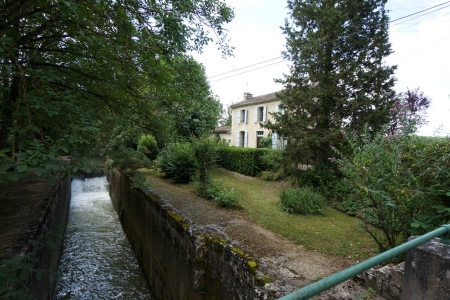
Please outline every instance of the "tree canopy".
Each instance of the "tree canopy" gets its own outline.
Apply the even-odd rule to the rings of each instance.
[[[373,132],[389,121],[389,110],[393,105],[395,98],[393,73],[396,67],[384,65],[383,58],[392,53],[388,39],[388,17],[384,7],[386,0],[346,0],[342,1],[330,0],[289,0],[290,20],[286,20],[283,31],[286,36],[286,50],[282,55],[291,62],[290,72],[278,81],[284,85],[283,91],[278,95],[282,102],[280,106],[282,112],[275,114],[275,123],[269,123],[268,127],[287,138],[287,150],[290,160],[295,165],[299,163],[310,163],[321,164],[327,161],[331,145],[342,139],[339,135],[339,130],[345,128],[361,130],[366,123]]]
[[[208,99],[209,86],[194,87],[193,77],[198,82],[204,74],[203,68],[185,54],[191,51],[201,51],[202,47],[212,41],[211,35],[217,37],[216,42],[224,55],[229,55],[232,49],[227,45],[226,31],[223,26],[234,18],[232,9],[221,0],[178,1],[168,0],[141,0],[95,1],[41,0],[37,1],[7,0],[0,3],[0,166],[0,181],[7,179],[16,179],[27,170],[33,170],[39,175],[70,170],[65,165],[58,163],[57,157],[64,154],[79,157],[87,155],[97,142],[99,129],[108,129],[112,135],[116,126],[140,128],[150,132],[156,132],[165,126],[163,116],[167,116],[167,107],[198,107],[199,103]]]

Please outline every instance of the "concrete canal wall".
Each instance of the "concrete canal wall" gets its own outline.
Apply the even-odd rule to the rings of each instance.
[[[262,297],[261,292],[255,285],[255,272],[257,264],[250,255],[238,248],[232,246],[211,231],[207,232],[193,226],[174,210],[157,195],[145,192],[137,188],[132,188],[132,183],[130,177],[116,169],[108,171],[108,178],[110,185],[110,195],[123,227],[147,278],[150,287],[158,300],[169,299],[253,299]]]
[[[20,297],[27,295],[35,299],[49,299],[52,295],[54,289],[55,279],[59,261],[64,230],[68,214],[70,202],[71,181],[70,177],[62,179],[55,185],[50,185],[47,180],[31,175],[14,183],[5,184],[1,187],[0,202],[2,209],[0,217],[0,240],[2,241],[0,254],[0,270],[5,274],[6,270],[1,268],[10,268],[6,279],[10,284],[9,288],[11,293],[23,293]],[[8,291],[4,297],[9,298]],[[11,299],[19,296],[15,294]]]

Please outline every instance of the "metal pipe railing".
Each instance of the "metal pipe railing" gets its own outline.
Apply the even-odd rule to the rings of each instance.
[[[329,289],[334,286],[356,276],[357,275],[373,267],[397,256],[405,252],[438,236],[441,236],[441,242],[445,244],[450,244],[449,233],[450,235],[450,224],[443,225],[439,228],[426,234],[379,254],[373,257],[355,265],[309,285],[298,290],[292,293],[279,298],[281,300],[300,300],[307,299]]]

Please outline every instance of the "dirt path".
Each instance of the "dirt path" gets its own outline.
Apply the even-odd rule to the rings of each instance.
[[[231,241],[255,256],[259,261],[261,271],[276,280],[265,285],[273,296],[278,297],[294,291],[319,279],[329,276],[354,264],[355,261],[335,256],[328,255],[309,250],[251,221],[245,210],[229,210],[222,208],[211,202],[197,196],[191,192],[187,192],[185,187],[173,184],[168,181],[155,176],[149,176],[148,180],[152,185],[152,190],[168,202],[194,225],[206,228],[210,227],[220,231]],[[313,299],[384,299],[373,294],[352,281],[347,281],[320,295]],[[244,175],[236,174],[237,178]]]

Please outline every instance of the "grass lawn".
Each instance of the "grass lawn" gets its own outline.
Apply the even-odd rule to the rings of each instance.
[[[378,251],[378,247],[371,237],[358,226],[358,220],[328,206],[324,216],[311,215],[307,216],[290,214],[282,211],[279,207],[278,191],[284,187],[288,187],[287,182],[271,182],[241,175],[221,169],[212,170],[212,177],[215,181],[220,182],[227,188],[234,188],[241,197],[241,204],[248,213],[249,218],[262,226],[286,237],[295,242],[303,245],[307,248],[321,252],[361,260],[376,255]]]

